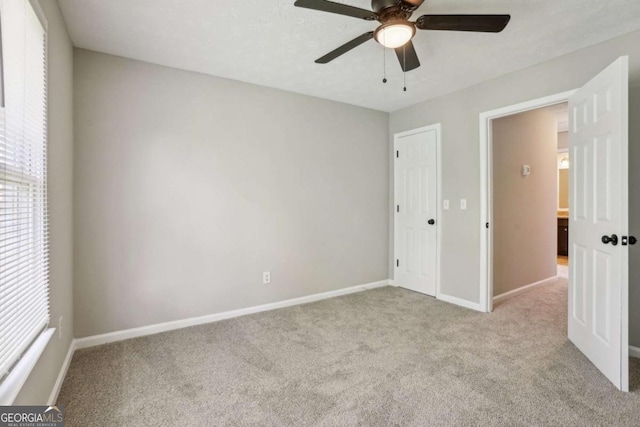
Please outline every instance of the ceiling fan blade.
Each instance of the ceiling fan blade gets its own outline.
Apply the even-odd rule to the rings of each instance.
[[[422,15],[416,22],[416,28],[423,30],[467,31],[476,32],[488,32],[497,33],[502,31],[507,25],[510,20],[510,15]]]
[[[417,68],[421,65],[419,60],[414,46],[411,40],[404,45],[400,47],[395,49],[395,51],[401,66],[404,72],[407,72]]]
[[[373,38],[374,32],[367,32],[360,36],[343,45],[324,56],[316,60],[315,62],[321,64],[325,64],[331,61],[344,54],[367,41]]]
[[[333,13],[368,20],[376,20],[377,16],[374,12],[343,4],[322,0],[297,0],[294,5],[298,7]]]

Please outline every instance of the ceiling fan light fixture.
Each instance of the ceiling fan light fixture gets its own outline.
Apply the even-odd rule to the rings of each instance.
[[[374,36],[378,43],[387,48],[395,49],[404,45],[410,41],[415,34],[415,27],[412,23],[405,21],[400,22],[393,22],[382,25],[376,29]]]

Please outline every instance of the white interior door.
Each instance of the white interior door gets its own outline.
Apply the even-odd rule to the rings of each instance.
[[[627,244],[628,212],[628,58],[623,56],[598,75],[570,98],[570,155],[571,167],[570,190],[571,195],[569,233],[570,262],[568,338],[621,390],[628,391],[628,248]]]
[[[395,251],[396,257],[394,280],[400,286],[432,296],[436,296],[437,271],[437,228],[438,224],[437,211],[437,144],[439,136],[438,127],[431,127],[411,133],[395,136]]]

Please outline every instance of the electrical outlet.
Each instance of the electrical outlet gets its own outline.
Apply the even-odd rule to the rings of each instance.
[[[271,275],[270,271],[265,271],[267,272],[263,272],[263,284],[267,284],[271,283]]]
[[[58,325],[59,339],[61,340],[63,337],[63,316],[60,316],[59,319]]]
[[[449,200],[444,200],[443,203],[443,209],[445,210],[449,210],[450,206],[450,204]]]

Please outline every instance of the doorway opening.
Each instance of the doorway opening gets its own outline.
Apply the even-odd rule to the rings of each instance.
[[[540,286],[558,282],[559,277],[568,279],[568,235],[569,191],[568,124],[568,102],[553,105],[501,117],[491,120],[492,209],[493,215],[491,231],[493,244],[492,263],[493,292],[490,296],[494,305]]]
[[[494,292],[494,228],[496,221],[496,215],[501,216],[495,211],[494,202],[494,154],[493,149],[494,121],[504,118],[538,110],[548,109],[552,111],[561,111],[563,105],[567,105],[569,98],[577,91],[570,91],[483,113],[480,116],[481,184],[481,224],[480,305],[487,312],[493,312],[494,295],[500,295],[509,292],[509,290],[498,289]],[[525,160],[518,162],[514,160],[508,173],[516,174],[507,178],[511,181],[516,180],[530,184],[532,180],[527,181],[533,171],[537,173],[538,169],[533,170],[530,162]],[[557,280],[557,245],[552,251],[548,245],[544,255],[553,258],[556,272],[550,271],[549,280]],[[547,151],[553,153],[552,166],[546,165],[547,174],[553,174],[556,169],[555,162],[558,148],[554,140],[553,146],[547,147]],[[551,207],[547,207],[547,215],[553,218],[557,216],[557,203],[555,199],[557,192],[557,186],[552,191]],[[511,200],[524,197],[523,202],[528,203],[525,195],[517,193],[512,196],[506,196]],[[556,113],[555,133],[564,127],[564,123],[559,127],[558,123],[564,121],[558,119]],[[525,240],[516,243],[516,251],[528,244]],[[512,136],[514,144],[521,140],[521,136],[516,133]],[[512,268],[527,267],[526,262]],[[550,233],[554,236],[557,226]],[[527,283],[536,286],[535,281]],[[550,177],[553,182],[558,178]],[[518,227],[517,223],[511,226]],[[545,175],[548,180],[550,175]],[[549,203],[548,194],[546,199]]]

